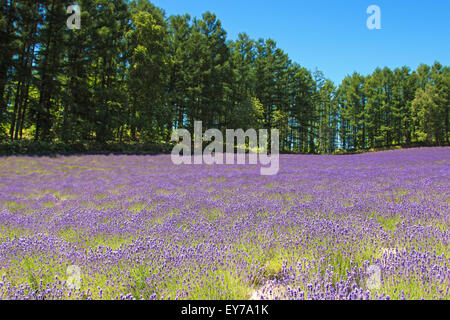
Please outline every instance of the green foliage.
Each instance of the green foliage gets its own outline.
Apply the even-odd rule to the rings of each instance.
[[[138,145],[166,145],[175,129],[186,128],[192,131],[194,121],[202,120],[204,129],[275,128],[280,129],[280,147],[282,152],[323,153],[342,153],[419,144],[434,145],[448,145],[450,75],[449,68],[437,63],[431,66],[420,65],[415,72],[406,67],[377,69],[367,77],[356,73],[346,77],[338,87],[317,70],[312,72],[291,61],[272,39],[253,40],[244,32],[234,41],[229,41],[220,21],[214,13],[207,12],[200,18],[192,18],[188,15],[166,17],[164,11],[147,0],[81,0],[77,2],[81,9],[81,30],[69,30],[66,26],[68,1],[45,0],[41,1],[0,1],[0,141],[18,141],[35,139],[35,143],[3,144],[1,153],[57,152],[90,151],[93,145],[106,147],[103,151],[133,149]],[[40,143],[43,149],[34,148]]]
[[[115,142],[111,143],[101,143],[94,141],[79,141],[71,143],[27,140],[21,141],[7,141],[0,143],[0,156],[5,155],[16,155],[20,154],[39,155],[72,154],[88,153],[93,154],[149,154],[170,153],[173,147],[173,144],[167,143],[154,143],[150,142],[137,144],[127,143],[128,144]]]

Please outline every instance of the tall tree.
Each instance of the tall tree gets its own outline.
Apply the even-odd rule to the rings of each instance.
[[[151,140],[155,140],[167,138],[172,124],[169,120],[168,127],[166,119],[171,119],[171,111],[168,105],[166,93],[171,65],[171,60],[168,53],[169,41],[169,32],[164,17],[164,13],[159,9],[153,6],[141,7],[138,6],[132,17],[133,27],[127,35],[130,54],[127,82],[128,90],[132,101],[131,124],[134,133],[134,128]]]
[[[14,23],[19,18],[17,8],[17,3],[14,1],[1,0],[0,3],[0,139],[4,133],[4,124],[7,120],[6,114],[9,98],[5,96],[6,92],[7,86],[11,84],[12,73],[14,72],[13,57],[16,52],[18,52],[19,42],[16,35],[16,29],[18,25]]]
[[[364,89],[365,78],[357,73],[353,73],[353,76],[347,76],[343,81],[338,91],[340,106],[340,137],[345,149],[362,149],[366,147],[366,127],[367,123],[364,110],[366,106],[366,99]]]

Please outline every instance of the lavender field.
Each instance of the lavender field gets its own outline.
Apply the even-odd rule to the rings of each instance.
[[[0,157],[0,299],[422,299],[450,299],[450,293],[450,148],[425,148],[341,156],[280,155],[280,172],[275,176],[261,176],[258,166],[244,165],[173,165],[169,155],[143,156]],[[80,273],[79,287],[68,284],[68,266],[78,266]]]

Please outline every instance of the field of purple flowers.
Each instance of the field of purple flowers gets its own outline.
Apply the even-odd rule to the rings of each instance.
[[[341,156],[280,155],[280,172],[275,176],[261,176],[258,166],[248,165],[173,165],[169,155],[148,156],[0,157],[0,299],[333,299],[450,299],[450,273],[450,148],[425,148]],[[81,275],[80,287],[68,286],[67,267],[77,265]]]

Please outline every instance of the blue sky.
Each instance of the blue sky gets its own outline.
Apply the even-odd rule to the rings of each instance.
[[[311,70],[317,68],[325,73],[326,77],[338,83],[348,74],[356,71],[365,75],[370,73],[377,67],[387,66],[393,68],[405,65],[414,69],[421,63],[431,64],[436,60],[445,65],[450,65],[450,0],[369,0],[279,0],[273,1],[259,0],[152,0],[153,3],[165,10],[167,15],[188,13],[192,16],[200,17],[206,11],[214,12],[221,21],[230,39],[235,39],[240,32],[246,32],[253,38],[273,38],[292,60]],[[380,6],[381,12],[381,30],[369,30],[366,25],[366,21],[369,16],[365,11],[372,4]]]

